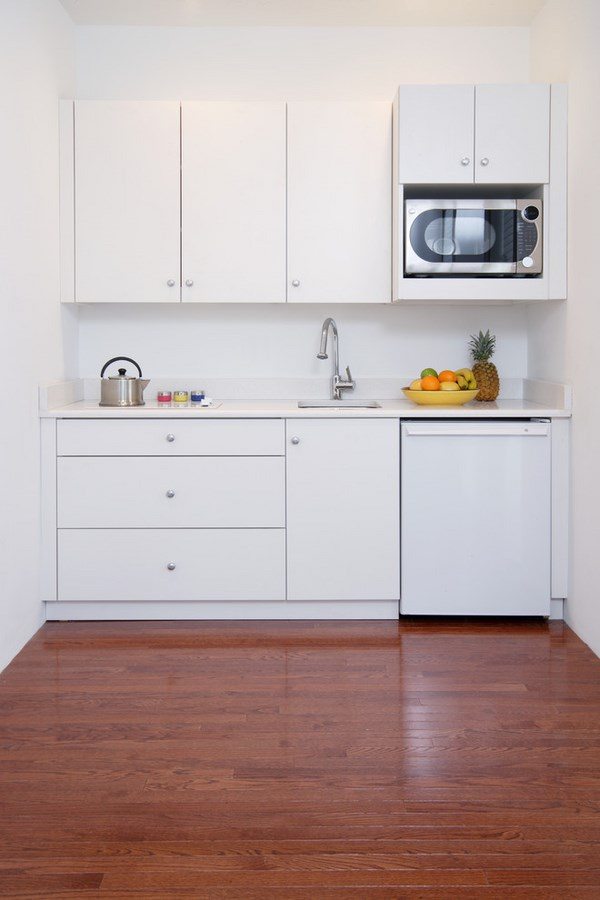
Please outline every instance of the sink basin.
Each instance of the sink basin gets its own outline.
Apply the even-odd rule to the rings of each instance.
[[[305,408],[380,408],[380,404],[376,401],[372,400],[361,400],[357,399],[337,400],[326,399],[324,400],[302,400],[298,402],[298,408]]]

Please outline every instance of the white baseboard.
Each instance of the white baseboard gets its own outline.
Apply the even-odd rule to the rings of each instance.
[[[249,602],[193,602],[131,603],[108,602],[103,603],[63,602],[46,602],[46,617],[48,621],[139,620],[310,620],[359,620],[380,619],[397,620],[399,615],[399,601],[266,602],[261,603]]]

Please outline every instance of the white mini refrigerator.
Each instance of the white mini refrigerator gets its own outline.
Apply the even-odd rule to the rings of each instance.
[[[463,615],[548,616],[550,612],[551,576],[551,423],[523,420],[404,421],[401,432],[401,614],[422,615]]]

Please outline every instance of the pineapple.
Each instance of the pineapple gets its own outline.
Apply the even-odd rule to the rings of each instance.
[[[499,376],[496,367],[490,360],[495,350],[496,338],[488,329],[485,334],[481,330],[477,336],[472,335],[469,347],[474,363],[472,370],[478,385],[479,389],[476,399],[482,401],[494,401],[499,394],[500,384]]]

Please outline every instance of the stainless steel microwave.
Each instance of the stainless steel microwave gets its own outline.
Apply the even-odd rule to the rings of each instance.
[[[527,199],[470,199],[433,200],[425,199],[410,199],[405,201],[405,274],[409,276],[506,276],[511,277],[540,275],[542,271],[543,221],[542,201]]]

